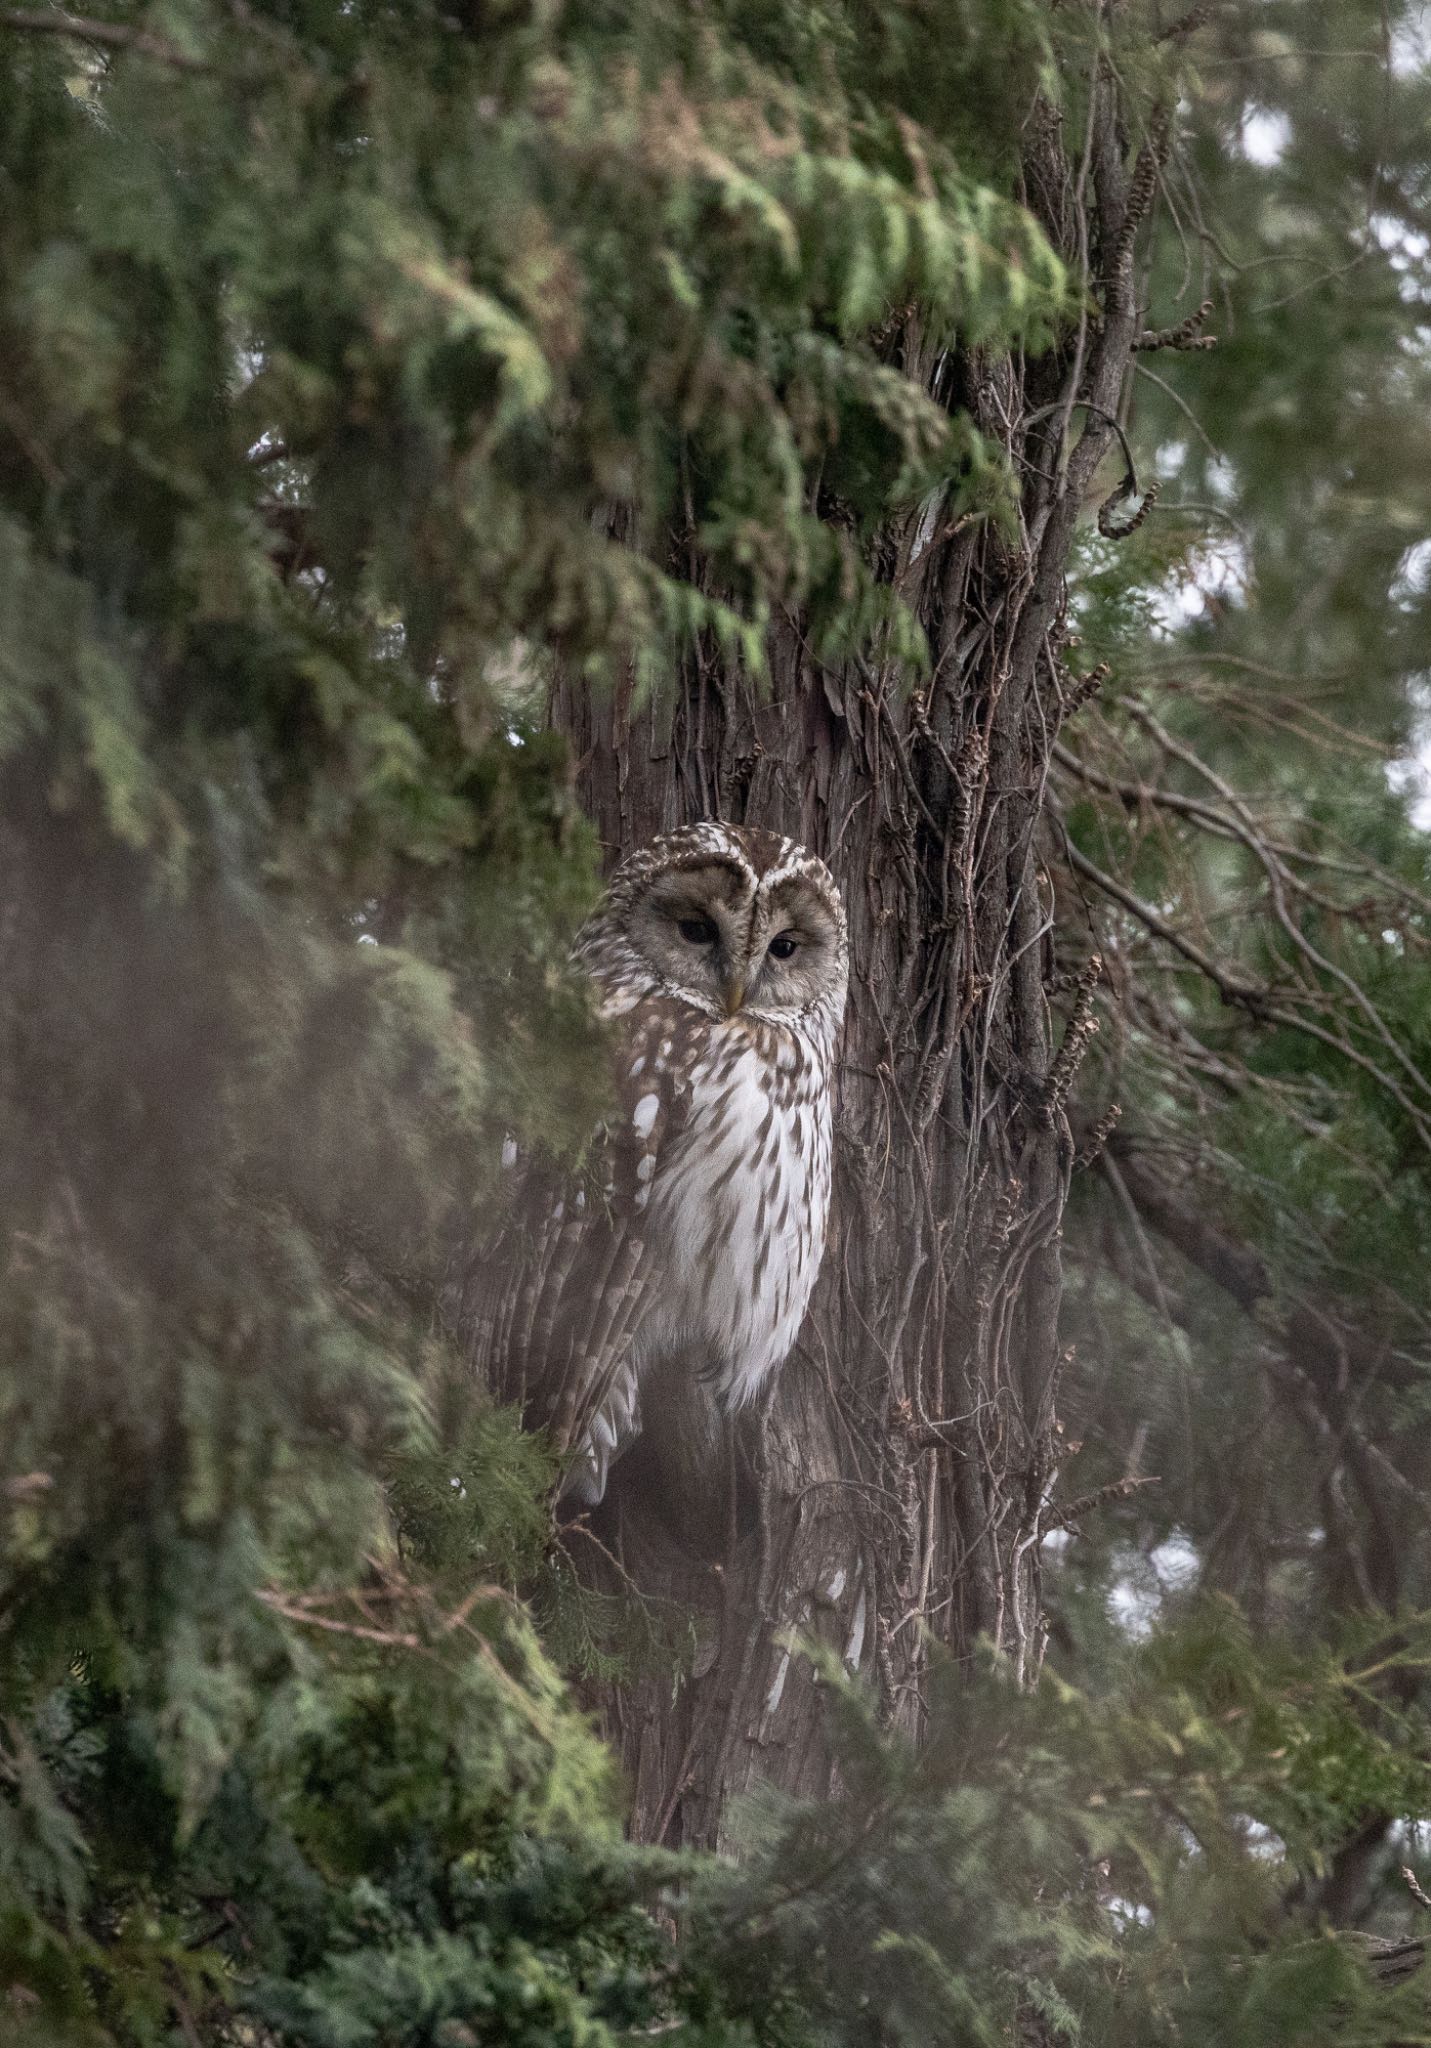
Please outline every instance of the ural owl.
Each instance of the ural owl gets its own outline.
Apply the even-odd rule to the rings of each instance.
[[[595,985],[599,1014],[614,1026],[616,1112],[602,1131],[593,1172],[560,1188],[535,1168],[515,1199],[512,1222],[482,1260],[478,1344],[496,1388],[549,1427],[570,1461],[563,1491],[588,1505],[603,1498],[609,1468],[642,1432],[642,1400],[663,1400],[702,1381],[726,1413],[751,1402],[792,1349],[822,1258],[831,1188],[833,1067],[846,996],[848,945],[841,899],[827,867],[802,847],[776,834],[712,821],[667,833],[623,860],[573,954]]]

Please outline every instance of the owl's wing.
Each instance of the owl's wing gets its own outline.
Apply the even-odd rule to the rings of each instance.
[[[635,1003],[614,1018],[621,1037],[614,1068],[615,1108],[594,1137],[584,1169],[563,1175],[546,1159],[523,1160],[509,1153],[510,1199],[501,1231],[476,1253],[464,1297],[468,1351],[498,1397],[521,1405],[532,1426],[546,1426],[559,1453],[573,1455],[563,1491],[593,1505],[603,1497],[609,1466],[639,1433],[638,1379],[641,1333],[659,1296],[664,1257],[649,1224],[648,1200],[661,1156],[679,1135],[689,1110],[689,1087],[681,1058],[673,1057],[680,1033],[669,999],[652,997]]]

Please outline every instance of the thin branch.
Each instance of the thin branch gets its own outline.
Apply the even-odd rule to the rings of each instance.
[[[1202,327],[1213,310],[1214,301],[1205,298],[1195,310],[1180,321],[1161,328],[1144,329],[1134,342],[1134,352],[1148,352],[1166,349],[1178,351],[1208,351],[1216,346],[1216,337],[1202,334]]]
[[[0,27],[17,33],[60,36],[89,43],[97,47],[147,56],[172,68],[189,73],[204,73],[213,67],[163,37],[141,28],[72,14],[58,10],[0,8]]]
[[[1296,949],[1313,968],[1334,980],[1356,1007],[1379,1042],[1415,1088],[1431,1096],[1431,1084],[1355,978],[1320,951],[1295,922],[1287,906],[1283,886],[1307,890],[1270,849],[1234,789],[1192,750],[1174,737],[1152,714],[1136,704],[1128,705],[1130,713],[1167,751],[1207,782],[1227,806],[1241,829],[1237,833],[1265,870],[1276,920]]]
[[[1168,919],[1091,861],[1070,841],[1065,841],[1065,855],[1071,867],[1126,910],[1150,932],[1174,949],[1211,982],[1226,1003],[1245,1006],[1255,1016],[1266,1017],[1269,992],[1258,984],[1242,980],[1228,972],[1214,958],[1177,929]]]
[[[1402,1108],[1422,1144],[1431,1152],[1431,1122],[1395,1077],[1352,1040],[1275,1001],[1268,987],[1233,974],[1153,907],[1100,868],[1065,838],[1065,852],[1069,865],[1124,908],[1153,935],[1172,948],[1210,981],[1226,1004],[1239,1006],[1261,1021],[1280,1024],[1329,1047],[1371,1077]]]
[[[1212,440],[1184,398],[1163,378],[1144,363],[1135,361],[1133,368],[1135,376],[1142,377],[1157,386],[1182,414],[1203,444],[1208,453],[1217,461],[1225,460],[1224,453]]]

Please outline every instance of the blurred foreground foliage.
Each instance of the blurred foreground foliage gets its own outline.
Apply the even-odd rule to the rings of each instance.
[[[0,1228],[0,2039],[30,2048],[309,2044],[314,2048],[590,2047],[667,2030],[692,2043],[1373,2042],[1427,2038],[1340,1945],[1281,1909],[1365,1807],[1425,1812],[1424,1729],[1394,1682],[1420,1639],[1272,1653],[1218,1606],[1111,1667],[1095,1698],[1054,1682],[1023,1699],[997,1674],[942,1689],[917,1755],[831,1670],[848,1797],[825,1809],[765,1808],[738,1870],[624,1848],[610,1764],[557,1671],[614,1654],[599,1621],[576,1611],[550,1525],[545,1454],[460,1377],[434,1314],[449,1251],[493,1199],[504,1138],[575,1147],[601,1094],[600,1045],[561,964],[597,871],[560,749],[533,719],[534,690],[556,656],[638,689],[698,630],[759,670],[772,609],[799,603],[820,644],[924,650],[861,543],[937,487],[957,515],[1003,516],[1011,483],[999,452],[881,361],[870,332],[910,299],[963,347],[1038,347],[1079,297],[1013,193],[1019,119],[1088,23],[1028,0],[956,8],[935,37],[919,5],[382,6],[373,0],[168,0],[68,22],[46,8],[0,13],[0,595]]]

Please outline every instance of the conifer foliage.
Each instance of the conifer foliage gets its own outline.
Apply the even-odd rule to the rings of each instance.
[[[0,1448],[0,2011],[40,2041],[337,2040],[598,2040],[654,1967],[651,1923],[631,1921],[631,1877],[610,1874],[611,1770],[558,1686],[511,1591],[538,1567],[545,1538],[543,1454],[455,1373],[433,1320],[446,1246],[480,1209],[507,1135],[568,1145],[600,1095],[595,1036],[559,967],[595,871],[557,747],[532,728],[522,680],[553,655],[655,676],[664,651],[700,627],[760,663],[762,619],[777,597],[810,599],[830,630],[867,630],[886,609],[855,532],[891,498],[951,470],[994,495],[978,442],[882,365],[865,337],[885,306],[918,294],[997,344],[1046,332],[1065,297],[1061,266],[994,176],[877,92],[856,110],[851,83],[905,62],[880,25],[788,7],[704,21],[682,9],[196,4],[73,15],[41,6],[0,17],[1,570],[7,631],[0,704],[4,1289]],[[718,604],[592,520],[609,501],[637,527],[682,520],[729,587]],[[1038,40],[1014,18],[995,53],[1027,71]],[[842,523],[818,518],[807,486],[826,464]]]
[[[1120,64],[1165,95],[1182,50],[1141,19],[1114,49],[1099,10],[1015,0],[873,7],[839,1],[95,0],[95,8],[0,7],[0,2041],[36,2048],[591,2048],[662,2033],[693,2044],[1347,2042],[1425,2038],[1417,1987],[1374,1988],[1354,1951],[1282,1911],[1365,1811],[1427,1812],[1415,1626],[1286,1651],[1270,1670],[1230,1605],[1215,1602],[1090,1689],[943,1670],[915,1746],[835,1661],[822,1664],[847,1797],[751,1810],[742,1866],[623,1846],[615,1766],[568,1689],[578,1636],[545,1447],[489,1403],[443,1333],[449,1265],[493,1203],[505,1139],[573,1152],[602,1097],[603,1046],[563,960],[595,887],[598,850],[539,699],[552,672],[638,702],[695,643],[762,683],[772,621],[798,614],[811,645],[924,670],[929,648],[881,549],[891,515],[1008,523],[1018,482],[1005,447],[886,358],[882,330],[907,309],[972,357],[1035,356],[1088,315],[1081,287],[1019,198],[1020,127],[1034,98],[1076,109],[1094,67]],[[1091,629],[1118,638],[1130,600],[1099,585]]]

